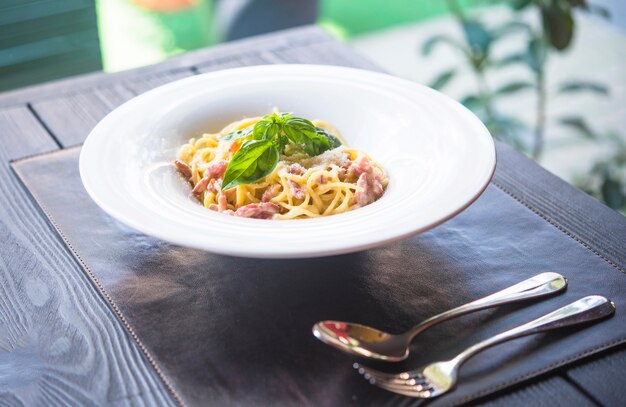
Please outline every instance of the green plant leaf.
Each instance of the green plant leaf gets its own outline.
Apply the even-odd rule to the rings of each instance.
[[[529,41],[528,48],[526,54],[526,60],[529,67],[536,73],[541,71],[547,55],[547,47],[545,41],[540,37],[536,37]]]
[[[622,209],[626,204],[626,197],[622,193],[622,187],[620,183],[614,180],[606,177],[601,188],[602,196],[604,201],[610,208],[615,209]]]
[[[220,139],[225,140],[234,140],[248,137],[252,134],[254,127],[255,126],[249,126],[247,127],[227,134],[221,137],[220,138]]]
[[[483,99],[476,95],[468,95],[460,99],[460,104],[461,102],[464,106],[473,111],[484,106],[484,103]]]
[[[308,120],[300,118],[291,118],[286,120],[283,126],[283,129],[287,137],[293,142],[301,146],[308,155],[315,156],[320,154],[325,151],[330,149],[331,145],[329,140],[325,135],[318,133],[318,129]]]
[[[530,5],[532,0],[509,0],[508,2],[511,7],[516,10],[521,10],[525,8]]]
[[[608,95],[609,91],[608,87],[602,83],[580,80],[576,80],[565,82],[560,84],[558,91],[560,93],[572,93],[576,92],[587,91],[592,92],[598,94]]]
[[[225,190],[232,188],[238,185],[251,183],[259,180],[270,174],[277,164],[279,159],[279,153],[272,140],[247,140],[235,154],[229,163],[224,176],[222,189]]]
[[[561,125],[569,127],[574,129],[582,135],[587,138],[592,139],[596,139],[597,137],[594,131],[589,127],[584,119],[580,117],[575,116],[571,117],[564,117],[559,119],[558,121]]]
[[[451,69],[441,73],[434,78],[428,86],[434,89],[440,89],[450,82],[450,81],[456,74],[456,69]]]
[[[560,51],[568,47],[573,36],[574,26],[574,21],[570,11],[569,4],[556,0],[552,0],[549,4],[541,8],[542,21],[543,29],[552,47]]]
[[[330,145],[330,149],[333,149],[338,147],[342,145],[341,141],[335,136],[325,131],[323,128],[317,127],[317,133],[323,136],[328,140]]]
[[[490,32],[478,20],[463,20],[462,25],[463,31],[467,42],[470,46],[474,54],[480,54],[476,56],[484,58],[488,53],[492,38]]]
[[[611,19],[611,15],[610,11],[606,8],[598,5],[589,5],[586,7],[582,7],[590,13],[593,14],[600,16],[606,19]]]
[[[515,54],[511,54],[506,56],[501,59],[490,62],[490,66],[496,68],[500,68],[515,64],[522,63],[527,63],[527,55],[523,53],[517,53]]]
[[[441,44],[447,44],[454,48],[458,49],[463,50],[463,46],[453,38],[449,36],[444,34],[439,34],[441,35],[436,35],[429,38],[423,43],[421,47],[421,51],[422,55],[426,56],[431,54],[435,47]]]
[[[272,120],[268,120],[262,119],[261,121],[257,122],[254,128],[252,133],[253,139],[258,140],[273,140],[281,131],[282,124]]]
[[[492,38],[492,40],[499,39],[508,35],[520,32],[521,31],[525,32],[530,33],[532,29],[528,24],[522,22],[516,21],[511,21],[490,30],[490,34]]]
[[[520,81],[516,81],[518,82],[513,82],[505,85],[497,89],[494,93],[495,96],[502,96],[511,94],[525,89],[534,88],[534,84],[528,82]]]

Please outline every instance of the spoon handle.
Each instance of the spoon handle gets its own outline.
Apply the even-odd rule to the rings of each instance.
[[[613,314],[615,311],[615,307],[614,303],[604,297],[597,295],[591,295],[583,298],[527,323],[494,336],[478,343],[470,347],[455,357],[453,361],[457,366],[461,364],[469,358],[479,352],[485,349],[500,343],[528,335],[562,328],[587,322],[603,318]]]
[[[567,285],[567,281],[562,275],[552,272],[546,272],[537,275],[493,294],[460,306],[444,312],[427,319],[410,330],[409,334],[411,338],[426,329],[436,324],[452,318],[470,313],[476,311],[501,305],[514,302],[522,301],[554,294],[565,289]]]

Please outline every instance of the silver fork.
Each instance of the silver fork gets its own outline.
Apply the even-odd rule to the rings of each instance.
[[[603,318],[613,314],[615,310],[614,303],[602,296],[592,295],[583,298],[527,323],[496,335],[469,347],[451,360],[432,363],[423,368],[399,373],[385,373],[356,363],[352,366],[372,384],[395,393],[418,398],[430,398],[438,396],[451,390],[457,382],[458,369],[466,360],[485,349],[500,343],[528,335],[552,330],[583,323]]]

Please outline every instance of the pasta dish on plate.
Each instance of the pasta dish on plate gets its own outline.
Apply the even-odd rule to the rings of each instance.
[[[262,219],[301,219],[340,214],[369,204],[382,197],[388,181],[385,171],[365,153],[346,146],[337,130],[331,125],[322,121],[311,121],[293,116],[289,113],[276,112],[265,116],[245,119],[231,123],[219,132],[206,134],[190,140],[180,148],[179,154],[173,165],[192,186],[192,194],[208,209],[232,216]]]

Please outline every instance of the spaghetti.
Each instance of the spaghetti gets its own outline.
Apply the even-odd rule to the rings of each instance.
[[[312,157],[295,148],[286,147],[274,169],[265,177],[255,182],[239,185],[222,191],[222,182],[229,163],[242,145],[242,139],[226,140],[223,136],[237,131],[247,129],[259,122],[263,118],[257,117],[234,122],[228,125],[218,133],[203,135],[199,138],[193,138],[181,147],[178,158],[174,163],[179,172],[192,184],[194,196],[208,209],[235,216],[266,219],[299,219],[326,216],[342,213],[370,204],[382,196],[388,182],[385,171],[366,154],[358,150],[341,145]],[[312,121],[313,125],[342,141],[341,137],[335,128],[323,121]]]

